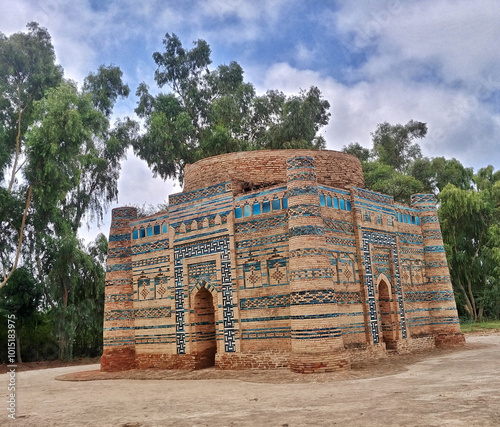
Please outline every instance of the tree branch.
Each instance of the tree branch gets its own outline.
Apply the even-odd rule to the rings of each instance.
[[[8,188],[8,192],[10,193],[14,184],[17,171],[17,164],[20,152],[21,138],[22,118],[21,97],[21,88],[22,87],[18,86],[18,122],[16,138],[16,150],[13,167],[12,168],[12,173]]]

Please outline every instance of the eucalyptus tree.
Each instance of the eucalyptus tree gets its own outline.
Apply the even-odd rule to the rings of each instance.
[[[452,281],[457,296],[466,313],[474,320],[480,319],[484,316],[498,318],[500,314],[500,171],[493,172],[493,167],[489,166],[479,170],[474,177],[474,188],[468,189],[459,188],[451,184],[447,185],[441,192],[439,196],[440,203],[439,214]]]
[[[2,180],[0,191],[0,256],[2,267],[1,287],[5,285],[23,258],[38,257],[43,253],[43,242],[51,232],[56,236],[68,230],[76,234],[84,216],[100,220],[107,205],[117,197],[117,183],[121,161],[130,142],[127,137],[131,129],[126,122],[111,128],[110,116],[117,98],[128,96],[130,88],[123,83],[121,70],[114,66],[101,66],[97,72],[89,74],[80,91],[74,82],[63,79],[62,68],[55,63],[55,54],[48,31],[35,23],[29,23],[27,33],[17,33],[8,37],[0,35],[0,172]]]
[[[165,52],[154,52],[153,57],[156,64],[155,81],[160,89],[166,87],[170,89],[167,93],[151,94],[148,86],[144,83],[140,84],[136,93],[139,99],[136,113],[145,122],[145,133],[134,140],[133,146],[137,155],[146,161],[154,173],[164,178],[178,176],[181,180],[184,165],[205,157],[235,151],[274,148],[325,148],[324,138],[317,132],[330,121],[329,104],[315,86],[296,95],[288,96],[279,91],[273,90],[257,97],[253,84],[244,81],[243,68],[236,62],[211,68],[211,49],[205,40],[196,41],[192,49],[185,49],[177,35],[167,33],[164,39]]]
[[[2,277],[0,287],[4,286],[19,264],[27,218],[30,210],[33,187],[24,181],[20,176],[26,163],[25,155],[26,135],[29,128],[34,123],[34,104],[43,98],[47,89],[55,87],[61,83],[63,74],[61,67],[55,63],[55,54],[48,31],[33,22],[27,25],[28,33],[19,32],[7,37],[0,33],[0,180],[3,184],[0,188],[0,254],[2,266]]]

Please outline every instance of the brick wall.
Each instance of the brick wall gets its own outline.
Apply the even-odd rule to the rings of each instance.
[[[317,183],[334,187],[345,188],[347,184],[364,188],[364,180],[360,162],[356,157],[340,152],[325,150],[321,151],[313,150],[263,150],[259,151],[232,153],[207,158],[185,167],[184,192],[199,189],[224,182],[232,181],[239,182],[247,182],[256,186],[268,184],[286,183],[286,160],[293,156],[308,156],[314,158],[317,178]],[[236,185],[234,191],[238,191]]]
[[[295,150],[276,150],[228,154],[203,160],[186,168],[185,191],[169,196],[169,211],[138,219],[134,208],[118,208],[113,211],[107,264],[103,370],[144,369],[197,369],[213,365],[220,369],[272,369],[286,367],[301,373],[323,372],[349,368],[350,362],[386,356],[386,349],[402,353],[463,344],[434,201],[431,195],[416,195],[411,206],[395,204],[392,197],[364,189],[360,164],[354,157],[331,151]]]

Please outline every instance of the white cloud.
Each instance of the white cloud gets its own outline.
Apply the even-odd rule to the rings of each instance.
[[[321,90],[323,95],[331,104],[331,115],[330,124],[324,128],[323,133],[330,149],[339,149],[351,142],[358,142],[367,147],[371,147],[371,134],[378,124],[387,121],[392,124],[407,123],[410,119],[426,122],[429,128],[428,137],[420,143],[426,156],[435,156],[456,157],[468,166],[482,167],[495,160],[494,141],[500,140],[500,116],[473,96],[445,87],[437,87],[425,84],[413,84],[400,80],[361,81],[351,86],[343,84],[328,76],[324,76],[312,70],[299,70],[285,63],[271,65],[265,76],[265,86],[270,87],[280,87],[285,93],[292,94],[316,84]]]

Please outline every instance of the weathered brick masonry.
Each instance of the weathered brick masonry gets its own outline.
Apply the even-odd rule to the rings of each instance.
[[[355,157],[332,151],[298,150],[273,150],[228,154],[205,159],[186,167],[184,192],[169,196],[169,211],[139,219],[134,208],[113,209],[108,253],[102,370],[119,370],[135,368],[196,369],[214,365],[220,369],[272,368],[287,367],[298,372],[323,372],[349,368],[351,361],[384,356],[386,351],[409,352],[433,347],[463,344],[439,225],[434,197],[426,194],[413,195],[411,206],[397,204],[391,197],[365,189],[360,162]]]

